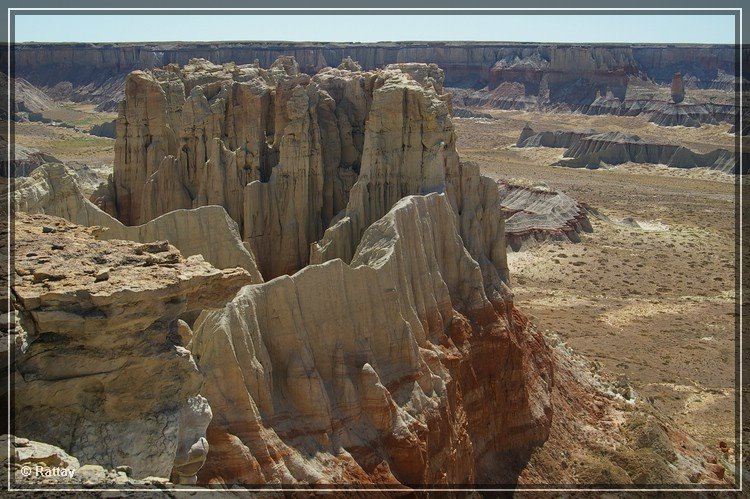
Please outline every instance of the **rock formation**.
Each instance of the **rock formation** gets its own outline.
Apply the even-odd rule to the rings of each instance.
[[[685,96],[685,90],[682,75],[680,72],[674,74],[671,84],[671,96],[672,100],[675,104],[679,104],[684,100]]]
[[[360,64],[351,58],[352,57],[346,56],[341,62],[338,66],[338,69],[346,70],[351,71],[362,71],[362,68]]]
[[[716,124],[720,121],[726,121],[720,117],[718,120],[716,114],[705,105],[695,104],[688,104],[682,103],[678,105],[671,103],[665,103],[660,105],[651,104],[645,114],[649,117],[649,121],[661,126],[681,126],[697,128],[704,124]]]
[[[720,122],[733,123],[738,113],[736,105],[711,103],[676,103],[649,99],[627,99],[623,101],[615,98],[600,98],[595,99],[589,106],[584,106],[580,110],[590,115],[610,114],[624,116],[635,116],[642,115],[647,117],[650,121],[662,126],[679,126],[698,127],[702,124],[716,124]]]
[[[582,138],[597,133],[593,130],[575,131],[560,130],[552,131],[546,131],[535,133],[528,123],[523,128],[515,147],[540,147],[563,148],[568,148],[578,141]]]
[[[224,42],[220,43],[98,44],[18,44],[14,50],[17,74],[50,92],[57,87],[64,87],[65,99],[107,103],[122,98],[124,77],[133,70],[147,70],[169,64],[187,65],[192,58],[205,58],[217,64],[232,62],[240,64],[258,63],[267,68],[280,56],[294,56],[303,72],[313,74],[328,66],[337,67],[349,58],[368,71],[405,61],[437,64],[446,70],[447,86],[474,89],[488,86],[490,91],[508,83],[520,86],[522,95],[536,95],[536,90],[547,88],[551,100],[579,101],[583,98],[592,99],[598,89],[603,96],[608,89],[622,96],[630,75],[669,85],[675,72],[693,75],[701,89],[722,84],[725,89],[736,71],[734,46],[728,45],[590,45],[472,42],[409,42],[359,43]],[[744,67],[750,67],[747,54],[743,53]],[[6,67],[5,55],[0,53],[0,62]]]
[[[32,148],[20,146],[16,144],[13,148],[13,155],[9,165],[8,160],[8,143],[4,138],[0,137],[0,176],[5,177],[9,177],[28,176],[39,166],[46,163],[59,163],[60,161],[52,155]]]
[[[349,261],[364,229],[387,212],[404,195],[424,193],[457,185],[451,196],[459,208],[464,199],[459,187],[463,170],[459,167],[450,117],[449,96],[442,93],[443,74],[435,65],[395,64],[378,73],[328,69],[311,78],[300,73],[294,59],[281,58],[267,71],[254,66],[217,66],[201,60],[179,69],[130,74],[120,114],[113,181],[117,216],[126,224],[141,223],[172,210],[219,203],[236,220],[257,258],[261,272],[268,278],[295,272],[310,262],[310,245],[324,237],[312,251],[316,262],[339,256]],[[497,245],[502,233],[487,218],[488,246]],[[322,234],[332,222],[343,229]],[[489,257],[501,269],[505,266],[498,255]],[[333,232],[340,234],[331,246]],[[467,223],[461,229],[476,230]],[[487,183],[482,192],[493,190]]]
[[[29,113],[38,115],[47,110],[52,108],[57,107],[57,103],[48,95],[42,90],[22,78],[10,78],[10,90],[8,87],[8,76],[4,73],[0,72],[0,92],[7,97],[11,89],[13,93],[13,99],[11,103],[10,114],[13,120],[28,120]],[[8,118],[6,106],[3,106],[0,118]]]
[[[84,197],[70,171],[62,164],[46,164],[34,171],[29,178],[17,180],[13,197],[15,210],[30,213],[42,213],[64,218],[76,224],[101,227],[93,233],[99,240],[120,239],[144,243],[162,240],[167,240],[181,251],[184,256],[201,255],[210,263],[220,269],[242,267],[249,273],[253,283],[263,282],[254,258],[246,244],[242,243],[236,223],[219,206],[208,206],[192,210],[178,210],[164,215],[139,226],[126,226],[98,208]]]
[[[682,146],[647,143],[635,135],[629,135],[618,132],[609,132],[584,137],[570,147],[564,154],[567,159],[560,160],[557,164],[562,166],[596,168],[602,163],[613,165],[629,162],[659,164],[681,168],[703,167],[728,173],[739,173],[738,162],[734,153],[723,149],[718,149],[704,154],[696,153]]]
[[[95,125],[88,131],[92,135],[103,137],[112,138],[114,139],[116,136],[116,120]]]
[[[200,60],[184,68],[133,74],[129,77],[119,119],[113,183],[118,217],[127,224],[142,223],[169,211],[212,204],[224,206],[257,256],[262,273],[270,277],[296,271],[307,263],[310,243],[320,237],[327,222],[344,207],[360,161],[363,131],[374,74],[332,70],[313,79],[300,73],[295,60],[286,57],[265,71],[255,66],[216,66]]]
[[[549,240],[580,242],[580,233],[593,231],[588,218],[586,205],[578,202],[561,192],[557,192],[543,187],[528,187],[499,182],[500,202],[506,214],[505,227],[505,235],[508,247],[515,251]]]
[[[79,460],[58,447],[48,444],[11,435],[1,435],[0,444],[3,451],[0,455],[0,464],[8,468],[9,473],[0,475],[0,485],[6,488],[11,487],[16,490],[23,489],[40,489],[50,491],[58,487],[71,488],[88,488],[99,487],[113,489],[151,489],[148,496],[170,497],[169,492],[160,490],[172,483],[164,477],[150,476],[140,479],[132,478],[132,468],[126,465],[118,466],[114,469],[107,469],[100,465],[92,464],[80,464]],[[11,476],[11,482],[7,483],[8,474]]]
[[[516,147],[565,147],[564,158],[555,164],[562,166],[597,169],[603,164],[616,165],[629,162],[659,164],[680,168],[702,167],[727,173],[739,173],[739,160],[737,155],[724,149],[719,149],[706,153],[698,153],[681,146],[645,142],[636,135],[630,135],[617,132],[597,133],[592,130],[580,132],[571,131],[535,132],[527,125],[522,131]]]
[[[210,454],[199,478],[210,483],[331,483],[353,479],[359,483],[450,484],[496,482],[513,462],[500,455],[520,455],[546,438],[551,413],[547,401],[553,376],[542,340],[526,329],[526,321],[510,304],[492,303],[485,294],[481,267],[464,248],[447,195],[434,193],[424,196],[409,196],[398,201],[388,213],[366,230],[350,266],[337,258],[261,285],[246,287],[224,310],[204,313],[197,322],[191,347],[206,378],[206,397],[217,415],[208,429]]]
[[[173,475],[190,482],[208,451],[204,431],[212,415],[205,399],[198,395],[203,379],[189,351],[180,344],[176,319],[184,312],[220,305],[251,279],[243,269],[217,270],[197,255],[185,259],[165,241],[143,244],[124,241],[98,241],[92,235],[93,229],[76,226],[60,218],[17,212],[15,220],[15,277],[12,297],[20,317],[23,343],[15,363],[15,431],[30,438],[54,444],[83,460],[111,468],[121,465],[131,466],[134,477]]]
[[[452,116],[457,118],[472,119],[480,119],[491,120],[495,119],[491,114],[483,112],[473,110],[466,108],[453,106],[452,112]]]
[[[541,338],[529,332],[509,293],[502,210],[496,181],[480,176],[476,165],[458,161],[448,96],[443,93],[441,72],[435,65],[397,64],[375,73],[330,69],[311,77],[299,73],[294,59],[282,58],[267,71],[254,66],[217,66],[198,60],[184,68],[131,74],[120,114],[114,184],[118,216],[129,221],[144,219],[162,211],[219,201],[236,217],[266,276],[292,274],[246,288],[222,311],[204,312],[196,321],[190,347],[207,378],[205,393],[215,415],[208,430],[209,458],[198,479],[210,483],[325,483],[346,475],[359,482],[458,483],[513,476],[511,460],[497,458],[503,454],[522,455],[545,439],[551,414],[547,401],[553,377]],[[185,192],[184,198],[166,199],[162,192]],[[497,358],[506,359],[498,375],[494,373]],[[488,407],[480,402],[488,397],[496,401]],[[216,196],[219,191],[243,196]]]
[[[215,486],[373,484],[379,486],[545,483],[545,477],[580,478],[557,465],[572,442],[585,442],[576,451],[589,457],[613,449],[633,449],[619,425],[638,410],[613,403],[616,396],[582,377],[567,352],[551,347],[514,304],[507,264],[505,218],[528,237],[542,231],[566,233],[586,228],[575,204],[540,189],[515,189],[480,175],[478,165],[460,160],[442,71],[436,65],[398,62],[379,71],[360,71],[352,60],[309,77],[311,51],[301,66],[292,57],[282,57],[265,69],[256,64],[214,64],[202,60],[129,74],[117,121],[116,160],[112,181],[96,191],[94,199],[120,222],[85,198],[64,165],[45,164],[21,181],[15,194],[17,259],[13,303],[20,318],[15,326],[16,434],[61,447],[71,457],[101,466],[95,472],[107,484],[112,466],[131,466],[134,479],[155,475],[173,482]],[[688,437],[660,432],[658,438],[682,442],[667,456],[648,460],[679,484],[701,469]],[[628,51],[575,51],[557,52],[550,66],[562,74],[568,65],[586,64],[592,76],[629,60]],[[134,50],[122,63],[152,65],[165,55]],[[540,91],[552,95],[566,84],[562,76],[540,81]],[[621,483],[643,478],[622,464]],[[403,61],[418,57],[421,45],[406,50]],[[363,68],[378,54],[367,53],[361,60]],[[573,138],[552,135],[552,143]],[[52,214],[90,227],[78,227]],[[535,137],[528,128],[523,143]]]

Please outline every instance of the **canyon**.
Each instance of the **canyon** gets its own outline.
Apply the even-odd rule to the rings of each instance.
[[[11,373],[15,391],[13,481],[26,486],[20,468],[39,451],[67,469],[96,472],[90,483],[241,488],[264,486],[416,488],[468,486],[521,488],[549,484],[732,486],[738,478],[733,442],[718,447],[701,432],[687,431],[629,381],[572,350],[560,334],[548,330],[556,311],[529,305],[536,263],[523,265],[551,248],[585,247],[617,226],[650,231],[657,223],[617,222],[590,205],[584,191],[553,182],[579,175],[609,172],[551,167],[568,148],[576,167],[599,163],[683,163],[684,156],[714,159],[707,147],[718,143],[729,157],[694,165],[704,175],[725,175],[736,168],[727,138],[677,147],[612,132],[602,142],[591,128],[542,126],[556,131],[537,133],[509,113],[528,113],[541,94],[551,106],[535,106],[533,112],[592,119],[623,119],[681,134],[684,122],[648,122],[656,113],[590,112],[591,104],[604,96],[624,102],[634,78],[669,92],[674,73],[682,71],[686,101],[662,106],[687,106],[697,91],[733,92],[734,50],[726,47],[575,47],[534,44],[415,43],[371,45],[237,44],[25,45],[16,47],[16,75],[53,99],[39,112],[76,116],[79,129],[58,131],[53,123],[19,121],[20,141],[42,129],[75,138],[114,119],[114,138],[96,137],[112,163],[111,174],[92,184],[68,159],[44,158],[28,169],[16,160],[13,198],[15,246],[11,320],[6,329],[15,350]],[[695,118],[694,137],[729,128],[736,110],[726,103]],[[472,100],[507,87],[523,85],[513,104],[477,106]],[[498,155],[535,158],[518,168]],[[511,169],[513,178],[497,178],[496,164]],[[72,437],[54,430],[61,425],[75,429]],[[533,179],[539,170],[551,187]]]
[[[747,52],[740,54],[733,46],[676,44],[669,45],[561,44],[454,42],[344,43],[236,42],[232,43],[79,44],[21,44],[14,48],[16,73],[53,95],[77,101],[97,102],[105,110],[114,110],[124,91],[125,76],[132,70],[159,68],[172,63],[184,66],[193,58],[203,58],[218,64],[233,62],[237,64],[257,63],[266,68],[283,55],[294,56],[302,72],[312,75],[326,67],[336,67],[349,57],[368,70],[406,62],[436,63],[445,71],[446,87],[475,90],[486,89],[486,94],[507,94],[495,104],[510,109],[539,99],[574,108],[588,106],[598,97],[610,97],[623,101],[631,97],[629,89],[640,88],[645,80],[661,84],[671,84],[674,73],[682,73],[686,88],[733,92],[738,88],[738,79],[748,78],[736,73],[740,56],[745,68],[750,66]],[[735,101],[731,98],[726,103],[731,111]]]

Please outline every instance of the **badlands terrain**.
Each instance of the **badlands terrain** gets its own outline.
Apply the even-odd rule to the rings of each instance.
[[[14,486],[60,484],[56,479],[26,480],[20,465],[38,462],[82,471],[72,484],[148,487],[172,484],[235,487],[269,484],[410,486],[669,485],[731,487],[736,478],[735,299],[735,163],[712,158],[710,167],[684,168],[646,162],[642,154],[587,157],[580,165],[560,166],[577,142],[520,144],[521,138],[542,132],[607,135],[618,151],[670,146],[701,155],[735,149],[738,138],[724,119],[733,105],[729,60],[721,50],[704,66],[681,67],[705,48],[588,49],[513,47],[452,47],[376,48],[370,53],[323,47],[312,61],[309,51],[278,59],[289,47],[147,50],[118,47],[117,65],[109,48],[22,46],[15,114],[15,321],[8,326],[18,356],[11,370],[15,392]],[[686,73],[685,108],[670,102],[670,83],[679,69]],[[80,62],[51,74],[45,62],[57,50],[88,54],[63,60]],[[632,111],[635,97],[649,102],[643,111]],[[430,58],[445,66],[410,63]]]
[[[557,332],[575,349],[600,363],[606,371],[627,377],[640,392],[704,442],[716,445],[734,440],[735,368],[735,177],[706,169],[678,169],[657,165],[625,164],[603,170],[572,169],[550,166],[562,157],[564,148],[514,148],[519,128],[531,122],[540,129],[604,129],[634,133],[644,137],[673,140],[697,149],[732,148],[734,140],[722,126],[663,130],[640,117],[605,117],[510,111],[491,111],[496,120],[455,120],[462,157],[474,159],[489,176],[524,185],[540,185],[563,192],[595,209],[598,215],[588,215],[594,232],[581,234],[581,244],[547,243],[508,255],[517,304],[524,303],[542,329]]]

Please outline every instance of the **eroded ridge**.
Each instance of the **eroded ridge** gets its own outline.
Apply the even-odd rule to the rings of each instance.
[[[245,287],[225,309],[200,315],[191,348],[207,378],[207,397],[217,415],[208,429],[210,454],[200,476],[202,481],[230,483],[331,483],[353,479],[360,483],[473,483],[480,477],[502,475],[513,461],[499,456],[523,454],[546,439],[551,416],[552,365],[542,338],[528,330],[526,319],[509,303],[492,304],[485,294],[480,266],[463,246],[446,194],[405,197],[366,230],[350,265],[337,258],[261,285]]]
[[[592,130],[582,131],[545,131],[537,133],[527,124],[522,131],[517,142],[516,147],[543,147],[566,148],[563,158],[554,164],[567,167],[596,169],[603,165],[616,165],[630,162],[639,163],[661,164],[677,168],[692,168],[701,167],[728,173],[740,173],[739,164],[739,154],[723,149],[718,149],[705,153],[699,153],[683,146],[648,142],[636,135],[617,132],[598,133]]]
[[[45,214],[64,218],[72,223],[99,228],[91,233],[98,239],[104,240],[119,239],[144,243],[166,239],[185,256],[200,255],[217,268],[243,267],[249,274],[253,283],[263,282],[254,257],[247,244],[242,242],[237,225],[220,206],[207,206],[189,210],[176,210],[158,217],[139,226],[126,226],[86,199],[70,170],[64,164],[43,164],[27,178],[18,178],[13,195],[13,206],[16,211],[37,214]]]

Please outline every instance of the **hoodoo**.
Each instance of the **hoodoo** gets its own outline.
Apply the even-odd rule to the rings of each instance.
[[[685,96],[685,92],[683,80],[681,73],[678,72],[673,75],[671,86],[671,96],[672,100],[675,104],[679,104],[684,100]]]
[[[251,247],[265,278],[294,273],[310,262],[310,245],[316,263],[338,256],[349,262],[364,230],[406,195],[445,191],[456,214],[467,218],[479,207],[498,203],[494,182],[480,179],[477,169],[460,166],[450,117],[449,96],[443,92],[443,73],[433,64],[397,64],[380,71],[363,72],[329,68],[312,77],[301,73],[293,57],[276,61],[267,71],[254,65],[215,65],[203,60],[193,60],[187,67],[133,73],[127,78],[125,98],[120,107],[113,184],[117,217],[126,224],[142,223],[172,210],[219,204],[238,224],[244,239]],[[485,266],[484,258],[502,275],[507,274],[502,252],[496,249],[504,245],[502,227],[487,209],[484,216],[458,225],[474,257]]]

